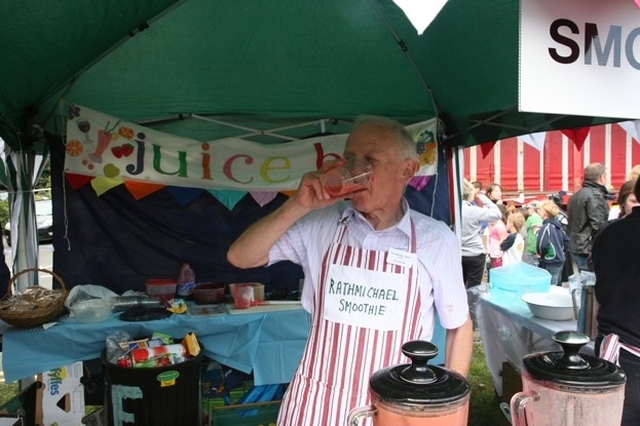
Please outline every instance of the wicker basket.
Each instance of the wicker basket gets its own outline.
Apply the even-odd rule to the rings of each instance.
[[[56,298],[50,304],[45,307],[40,307],[27,311],[14,311],[7,309],[0,309],[0,319],[9,324],[16,327],[36,327],[51,321],[60,315],[65,311],[65,302],[68,295],[68,292],[62,279],[55,273],[46,269],[30,268],[22,271],[16,274],[10,279],[8,287],[7,294],[0,302],[4,302],[13,297],[12,292],[13,285],[15,281],[19,276],[29,272],[36,271],[50,273],[59,283],[62,288],[53,290],[54,292],[58,293]],[[32,286],[36,288],[42,286]]]

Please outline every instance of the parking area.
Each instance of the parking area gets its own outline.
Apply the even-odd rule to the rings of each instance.
[[[53,244],[40,244],[38,259],[39,264],[38,268],[45,269],[53,271]],[[41,272],[39,275],[39,284],[44,287],[51,288],[53,278],[50,274]],[[6,244],[6,241],[3,236],[5,261],[11,271],[11,264],[12,248]]]

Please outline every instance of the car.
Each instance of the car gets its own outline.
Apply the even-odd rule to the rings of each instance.
[[[52,204],[52,200],[49,199],[35,200],[35,206],[37,229],[39,243],[49,243],[53,241],[53,223]],[[7,245],[11,247],[11,239],[10,222],[7,222],[4,229],[4,233]]]

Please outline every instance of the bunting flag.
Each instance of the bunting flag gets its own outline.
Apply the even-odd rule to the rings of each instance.
[[[85,185],[90,183],[94,178],[90,176],[87,176],[70,173],[66,173],[66,178],[70,185],[74,190],[79,188]]]
[[[580,128],[565,129],[560,131],[565,135],[571,140],[572,140],[576,147],[580,150],[582,149],[584,142],[590,131],[590,127],[578,127]]]
[[[237,138],[228,138],[207,142],[200,142],[160,132],[76,105],[69,105],[67,112],[67,139],[65,145],[65,176],[72,188],[77,189],[89,183],[98,196],[122,184],[135,199],[139,200],[164,188],[183,206],[204,192],[209,193],[231,210],[249,191],[257,203],[262,206],[273,200],[278,192],[286,194],[294,193],[304,172],[318,169],[323,162],[340,158],[348,135],[344,134],[318,137],[277,144],[261,144]],[[437,172],[438,146],[435,136],[437,132],[437,120],[433,119],[406,127],[415,140],[421,166],[412,185],[422,189],[429,177]]]
[[[401,8],[420,36],[435,18],[448,0],[431,0],[427,1],[405,0],[394,0],[394,3]]]
[[[103,194],[113,188],[123,184],[123,181],[120,179],[114,179],[106,177],[96,177],[91,181],[91,185],[98,196]]]
[[[166,187],[166,185],[158,184],[144,183],[136,181],[129,181],[125,180],[124,183],[125,186],[131,195],[138,201],[143,198],[157,191]]]
[[[430,179],[430,176],[418,176],[414,177],[410,180],[409,185],[416,189],[417,191],[421,191],[427,184]]]
[[[277,196],[277,192],[255,191],[251,191],[249,192],[252,198],[262,207],[263,207],[272,201]]]
[[[212,195],[230,211],[234,208],[237,203],[246,196],[247,192],[243,191],[223,190],[207,190]]]
[[[527,134],[519,136],[518,135],[518,139],[527,144],[531,146],[539,151],[543,150],[547,132],[539,132],[537,133]]]
[[[173,196],[180,205],[187,205],[191,201],[201,195],[205,190],[201,188],[191,188],[175,187],[171,186],[167,188]]]
[[[631,121],[619,122],[618,125],[624,129],[636,142],[640,143],[640,119],[635,121]]]
[[[485,158],[489,155],[496,143],[496,141],[492,141],[494,142],[486,142],[481,144],[480,147],[483,157],[484,158]]]

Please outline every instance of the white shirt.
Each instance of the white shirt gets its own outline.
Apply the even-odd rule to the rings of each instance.
[[[448,329],[457,328],[465,323],[468,313],[467,295],[462,276],[460,244],[456,236],[445,223],[426,216],[410,209],[407,202],[403,200],[404,216],[397,224],[384,230],[375,231],[370,223],[346,201],[337,203],[329,207],[312,212],[297,222],[278,240],[269,252],[269,265],[285,259],[302,266],[305,276],[305,282],[301,299],[303,307],[311,313],[313,307],[313,299],[316,295],[322,260],[327,249],[332,241],[340,221],[347,221],[347,230],[342,243],[373,250],[387,250],[394,248],[406,251],[410,250],[411,218],[416,226],[417,241],[416,248],[418,267],[418,277],[424,311],[433,313],[423,318],[424,329],[432,333],[434,322],[433,307],[437,310],[442,326]],[[433,336],[429,335],[424,339],[429,339]]]

